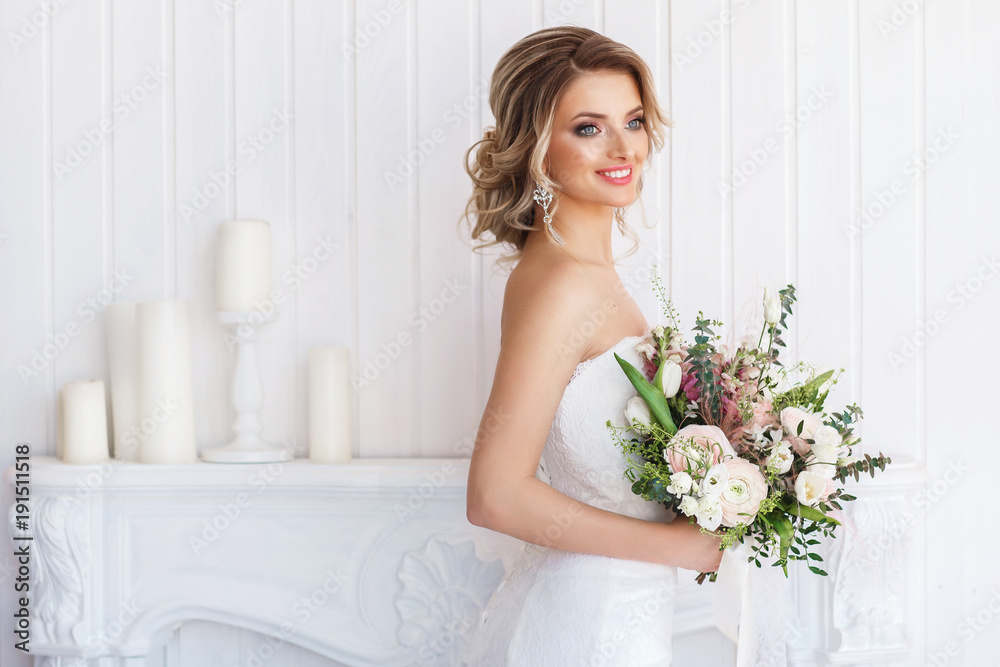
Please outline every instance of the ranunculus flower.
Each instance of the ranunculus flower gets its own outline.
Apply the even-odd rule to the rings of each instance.
[[[791,467],[793,462],[793,456],[789,445],[785,442],[781,442],[774,447],[766,462],[768,466],[775,466],[780,474],[786,474]]]
[[[770,325],[776,324],[780,321],[781,315],[781,306],[780,297],[774,297],[770,296],[770,288],[765,286],[763,299],[764,317],[766,323]]]
[[[687,494],[691,490],[693,483],[691,476],[685,472],[677,472],[670,475],[670,484],[667,488],[668,492],[678,497]]]
[[[648,406],[645,401],[641,396],[636,396],[629,399],[626,404],[624,412],[627,423],[633,426],[633,430],[637,431],[642,435],[648,434],[649,430],[646,426],[652,422],[652,416]],[[645,426],[634,426],[632,420],[636,420]]]
[[[767,483],[757,466],[743,458],[733,458],[725,461],[722,465],[728,469],[728,479],[720,496],[723,526],[732,527],[740,523],[749,523],[754,519],[762,501],[767,497]]]
[[[697,523],[706,529],[711,531],[717,529],[721,523],[722,515],[721,502],[717,496],[704,496],[699,500],[696,515]]]
[[[698,512],[699,504],[698,500],[690,495],[682,497],[679,507],[680,511],[686,516],[690,516],[694,515]]]
[[[815,506],[821,499],[822,495],[826,490],[828,479],[824,476],[807,470],[799,473],[796,479],[794,487],[798,502],[804,505],[810,506]]]
[[[672,361],[666,360],[662,362],[661,385],[656,388],[661,390],[665,397],[669,399],[676,395],[681,384],[682,374],[680,365]]]
[[[707,469],[719,463],[727,455],[736,456],[736,452],[721,429],[715,426],[697,425],[690,425],[679,429],[671,440],[671,446],[666,447],[665,456],[670,464],[671,472],[687,471],[689,465],[696,469]]]
[[[724,463],[718,463],[709,469],[706,474],[701,483],[701,491],[704,496],[718,496],[722,493],[729,478],[729,471],[727,467]]]

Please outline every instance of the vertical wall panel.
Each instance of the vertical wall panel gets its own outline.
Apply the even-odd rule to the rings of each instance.
[[[417,196],[419,268],[418,278],[419,307],[410,315],[414,341],[410,353],[414,358],[417,383],[414,408],[418,418],[415,433],[420,456],[456,456],[465,436],[473,435],[466,420],[455,420],[455,415],[476,412],[475,394],[469,391],[474,350],[473,337],[466,334],[475,301],[468,274],[468,249],[455,232],[471,183],[462,166],[470,126],[477,119],[480,106],[488,105],[489,81],[475,80],[469,85],[476,62],[469,55],[478,46],[477,35],[469,30],[475,15],[470,4],[418,3],[415,17],[417,33],[415,83],[418,93],[416,103],[416,133],[408,146],[422,158],[413,178]],[[446,365],[456,368],[459,375],[451,382],[442,382],[433,369]],[[455,38],[441,41],[426,38],[441,29]]]
[[[117,2],[112,5],[112,57],[114,102],[112,108],[113,136],[109,136],[112,148],[113,181],[109,184],[112,198],[113,266],[125,268],[135,276],[117,296],[116,300],[136,300],[174,298],[175,233],[173,219],[167,219],[167,197],[172,205],[173,192],[164,192],[165,177],[172,178],[172,161],[166,158],[164,142],[165,123],[163,99],[174,84],[170,63],[163,62],[164,10],[160,2],[138,3]],[[172,2],[163,0],[169,9]]]
[[[732,272],[733,313],[722,313],[722,318],[732,330],[734,344],[746,333],[756,345],[763,322],[761,302],[764,286],[769,286],[773,293],[792,280],[786,247],[788,226],[794,223],[794,213],[788,209],[788,201],[795,193],[794,159],[796,98],[788,77],[794,77],[794,31],[786,28],[794,18],[793,6],[777,2],[752,4],[736,1],[730,7],[732,38],[731,60],[732,74],[732,172],[719,179],[718,195],[723,205],[731,208],[733,241]]]
[[[418,183],[414,177],[419,156],[411,150],[418,139],[416,124],[415,2],[403,2],[403,10],[379,24],[376,13],[388,10],[381,0],[359,0],[356,4],[356,28],[363,31],[367,25],[371,38],[356,56],[357,145],[365,147],[357,152],[358,290],[365,297],[358,302],[358,370],[364,379],[358,391],[361,456],[419,455],[419,421],[413,399],[400,400],[401,396],[414,397],[416,388],[413,333],[409,317],[419,305],[418,285],[413,277],[420,268],[416,213]]]
[[[54,165],[52,195],[52,217],[53,333],[77,331],[52,362],[56,393],[68,381],[87,379],[106,379],[104,347],[100,315],[111,293],[102,293],[111,277],[110,237],[112,220],[110,207],[111,137],[100,128],[112,112],[110,52],[110,3],[94,3],[63,6],[51,25],[52,91],[52,146]],[[57,452],[53,441],[49,447],[51,454]],[[128,263],[124,261],[121,268],[129,270]]]
[[[288,40],[292,39],[290,0],[240,3],[234,9],[235,75],[234,98],[236,155],[243,167],[236,177],[236,218],[262,219],[270,223],[273,276],[280,278],[297,261],[295,223],[291,203],[295,110],[287,88],[292,69]],[[274,321],[259,328],[258,362],[265,399],[260,414],[263,440],[278,444],[292,441],[296,431],[293,421],[296,414],[296,310],[294,301],[282,304]]]
[[[320,345],[345,346],[357,351],[356,221],[354,199],[354,136],[353,73],[357,40],[349,3],[332,3],[325,0],[299,0],[294,3],[294,61],[295,155],[293,191],[297,245],[295,257],[307,279],[301,278],[290,267],[275,275],[275,288],[295,302],[297,401],[294,418],[300,455],[306,455],[308,442],[307,364],[309,347]],[[353,442],[358,443],[357,396],[355,392],[352,416]],[[358,372],[356,355],[351,356],[354,373]]]
[[[226,444],[232,437],[232,418],[229,396],[234,353],[227,348],[215,309],[215,236],[218,223],[235,214],[227,205],[235,188],[233,175],[240,166],[232,138],[234,130],[227,100],[232,90],[231,73],[233,9],[225,3],[206,3],[177,0],[174,14],[175,64],[175,143],[172,158],[175,168],[174,210],[177,241],[177,298],[190,301],[196,406],[195,425],[200,449]]]
[[[902,340],[917,331],[921,261],[917,256],[918,247],[917,212],[920,175],[913,157],[923,153],[922,105],[913,102],[923,96],[922,72],[913,62],[922,45],[916,22],[911,20],[889,40],[884,37],[877,21],[892,14],[894,2],[884,0],[859,4],[858,29],[861,68],[860,77],[861,207],[872,215],[872,222],[861,232],[861,260],[864,289],[862,307],[862,347],[866,355],[863,368],[864,404],[870,415],[863,427],[867,444],[893,454],[914,456],[919,438],[917,363],[895,363],[890,355],[899,352]]]
[[[673,164],[677,165],[672,186],[671,214],[674,250],[670,267],[670,278],[674,293],[674,304],[683,318],[682,326],[689,328],[700,309],[707,317],[728,320],[726,305],[731,302],[730,283],[726,278],[730,269],[724,262],[728,256],[728,217],[717,191],[718,180],[728,177],[730,129],[728,125],[730,96],[728,79],[724,78],[724,59],[727,55],[728,26],[720,18],[728,2],[715,1],[694,3],[684,2],[671,4],[670,44],[672,64]]]

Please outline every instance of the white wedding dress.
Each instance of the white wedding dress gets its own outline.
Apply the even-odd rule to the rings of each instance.
[[[472,666],[549,667],[596,665],[630,667],[670,665],[672,625],[678,571],[672,566],[564,551],[526,543],[485,608],[472,643],[468,664]],[[632,493],[630,483],[623,475],[627,463],[621,447],[614,442],[605,421],[625,425],[624,410],[627,400],[638,394],[614,357],[614,352],[641,370],[642,359],[635,347],[644,336],[627,336],[601,355],[579,364],[563,394],[542,454],[542,464],[551,486],[567,495],[599,508],[647,520],[668,521],[672,516],[662,505],[644,500]],[[570,516],[555,517],[549,530],[557,530]]]

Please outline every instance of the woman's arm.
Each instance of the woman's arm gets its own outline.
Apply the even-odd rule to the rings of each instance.
[[[569,497],[534,477],[555,411],[570,378],[581,358],[599,350],[601,329],[594,320],[603,310],[593,295],[598,293],[584,271],[571,266],[546,272],[544,281],[508,283],[502,322],[501,348],[492,389],[474,445],[468,483],[467,512],[469,522],[533,543],[564,550],[666,564],[701,571],[714,571],[721,558],[717,539],[701,535],[699,530],[682,519],[669,524],[644,520],[593,507]],[[574,335],[587,341],[582,345],[571,346]],[[597,329],[592,337],[581,333]]]

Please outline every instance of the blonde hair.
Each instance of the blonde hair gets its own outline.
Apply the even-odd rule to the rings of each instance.
[[[662,148],[664,128],[673,126],[656,100],[652,75],[647,65],[633,50],[590,29],[574,26],[560,26],[536,31],[518,41],[498,61],[491,79],[489,102],[497,123],[485,130],[484,137],[466,150],[464,167],[475,185],[461,220],[470,220],[472,238],[485,242],[473,247],[473,252],[500,243],[514,248],[497,263],[509,266],[521,257],[528,232],[534,229],[534,203],[532,195],[536,181],[545,189],[558,194],[560,186],[544,174],[542,167],[551,136],[555,109],[568,84],[583,73],[602,71],[624,72],[633,76],[643,105],[650,154]],[[638,239],[624,220],[624,209],[615,208],[615,217],[620,232],[632,238],[636,245],[627,254],[634,252]],[[554,197],[548,213],[554,214],[559,197]],[[637,193],[642,191],[643,178],[640,173],[637,183]],[[476,159],[468,163],[473,151]]]

